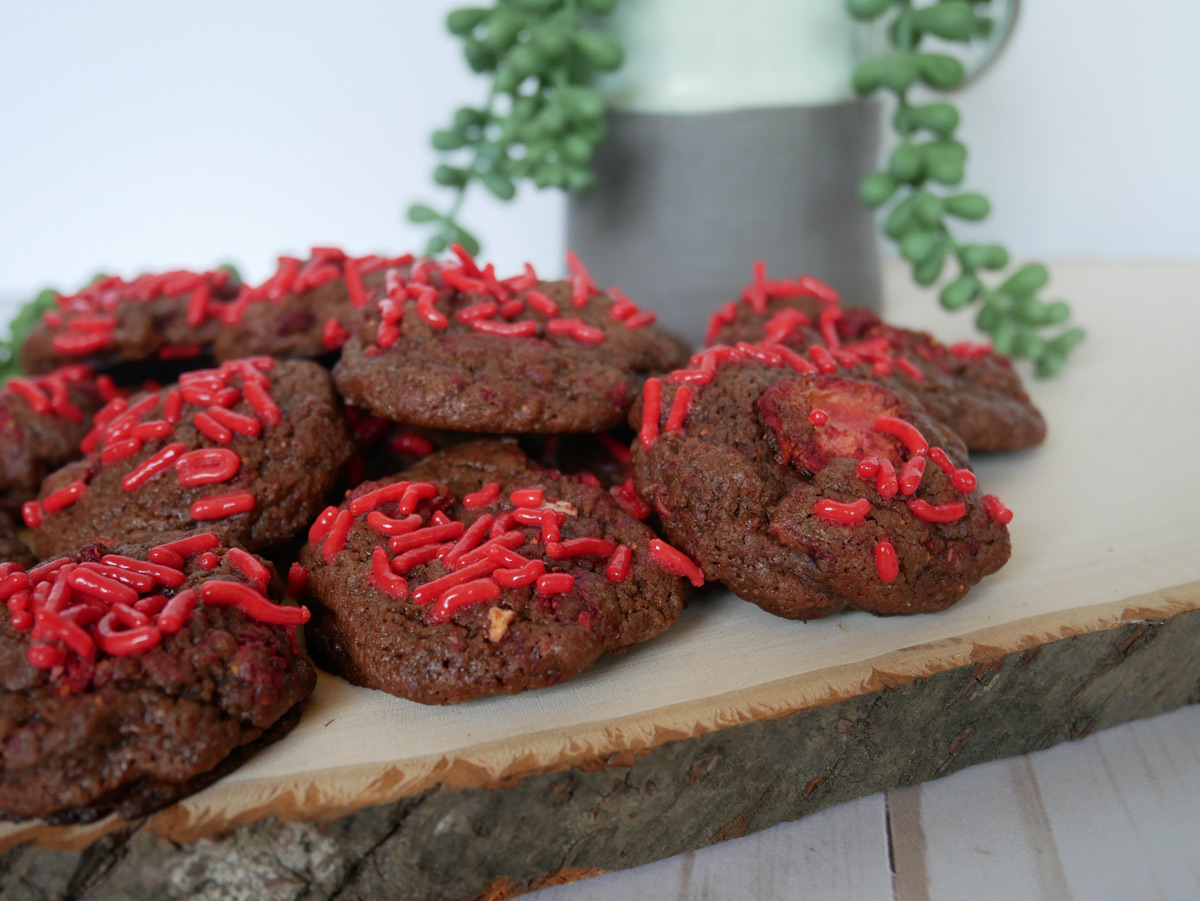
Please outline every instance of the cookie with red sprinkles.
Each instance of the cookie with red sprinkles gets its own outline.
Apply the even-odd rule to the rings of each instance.
[[[315,670],[297,650],[292,631],[309,618],[306,608],[282,605],[283,587],[273,570],[260,559],[205,532],[160,534],[152,542],[119,546],[95,543],[27,570],[13,561],[0,564],[0,598],[7,604],[0,617],[0,814],[7,819],[46,818],[53,823],[89,822],[115,810],[131,820],[198,790],[241,763],[258,747],[283,735],[298,721],[298,705],[315,687]]]
[[[456,259],[439,263],[423,260],[407,270],[389,270],[384,290],[365,309],[334,370],[335,383],[347,401],[380,417],[415,426],[480,433],[506,434],[594,432],[622,422],[644,378],[680,366],[688,353],[679,340],[653,326],[654,317],[615,290],[602,294],[578,260],[570,255],[571,277],[565,281],[543,282],[530,266],[522,275],[502,280],[456,245]]]
[[[317,662],[353,682],[427,704],[446,704],[556,684],[586,671],[600,656],[656,636],[675,622],[684,602],[686,581],[703,582],[696,565],[619,507],[605,490],[531,462],[513,441],[480,441],[435,453],[401,475],[354,489],[340,507],[330,507],[314,522],[301,555],[314,616],[306,638]]]
[[[738,342],[781,344],[800,354],[815,369],[827,375],[836,372],[870,380],[895,384],[917,397],[931,416],[949,425],[973,451],[1010,451],[1036,446],[1046,438],[1046,421],[1032,402],[1011,362],[986,344],[966,342],[945,345],[929,333],[891,326],[870,310],[840,306],[836,292],[809,276],[791,280],[767,280],[765,266],[758,262],[753,283],[744,290],[739,302],[731,301],[711,317],[706,341],[736,346]]]
[[[808,620],[849,608],[884,614],[931,612],[953,605],[981,578],[999,569],[1011,554],[1006,525],[1012,515],[997,498],[979,493],[960,438],[925,413],[918,401],[899,388],[839,375],[812,373],[802,357],[785,347],[744,346],[710,348],[694,357],[690,368],[647,383],[643,402],[635,412],[641,430],[634,446],[635,483],[639,494],[656,509],[666,536],[699,564],[705,575],[773,614]]]
[[[81,364],[71,364],[41,376],[11,378],[0,393],[0,506],[16,510],[24,502],[35,496],[44,477],[64,464],[81,456],[79,443],[90,428],[92,416],[103,403],[120,394],[105,375],[93,380],[91,369]]]
[[[146,274],[130,280],[117,276],[104,277],[77,294],[60,296],[51,310],[45,311],[20,349],[22,371],[40,374],[70,363],[88,363],[99,369],[147,361],[184,360],[203,356],[210,348],[223,315],[241,288],[231,272],[220,269],[208,272],[175,271],[158,274]]]
[[[113,399],[94,416],[94,425],[81,444],[87,456],[56,471],[43,482],[37,499],[21,507],[41,557],[67,553],[94,539],[117,542],[172,529],[205,529],[221,533],[253,550],[276,546],[303,529],[322,506],[354,449],[327,371],[313,362],[252,358],[184,374],[178,383],[154,392]]]
[[[337,352],[348,338],[356,310],[366,305],[370,294],[382,290],[385,270],[394,269],[405,272],[414,259],[410,255],[394,258],[376,256],[352,257],[335,247],[315,247],[307,260],[286,256],[280,258],[275,273],[262,284],[243,288],[236,301],[225,310],[215,340],[214,353],[218,361],[262,355],[284,358],[318,359]]]

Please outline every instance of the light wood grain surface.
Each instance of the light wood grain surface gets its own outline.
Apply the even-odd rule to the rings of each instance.
[[[940,780],[864,798],[759,833],[642,867],[529,894],[530,901],[607,901],[618,898],[676,898],[686,901],[733,898],[779,901],[790,899],[949,901],[965,899],[1162,899],[1168,901],[1200,897],[1200,705],[1131,723],[1038,753],[977,766]]]

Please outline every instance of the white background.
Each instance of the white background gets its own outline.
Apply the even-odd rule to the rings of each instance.
[[[0,293],[22,292],[46,284],[70,288],[98,269],[127,272],[235,259],[252,279],[264,276],[277,253],[332,241],[356,252],[417,247],[424,235],[401,218],[413,198],[445,202],[432,185],[428,135],[459,103],[480,101],[485,85],[469,74],[441,22],[453,3],[443,0],[345,0],[341,3],[129,0],[106,3],[0,0]],[[1187,0],[1132,4],[1108,0],[1028,0],[1015,39],[999,66],[961,98],[962,138],[972,150],[967,183],[993,197],[995,212],[985,232],[1006,242],[1017,256],[1200,257],[1200,99],[1200,4]],[[553,272],[561,259],[563,203],[556,193],[525,191],[508,207],[475,193],[464,214],[502,270],[527,259]]]

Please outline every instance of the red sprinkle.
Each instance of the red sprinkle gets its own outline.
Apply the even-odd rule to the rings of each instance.
[[[96,628],[96,642],[105,653],[114,656],[125,656],[147,652],[161,643],[162,633],[152,625],[146,625],[124,630],[117,630],[117,613],[111,610],[98,621]]]
[[[554,541],[545,543],[545,550],[548,557],[556,560],[573,558],[581,556],[609,556],[615,549],[615,544],[611,541],[596,537],[581,537],[562,542]]]
[[[927,441],[917,427],[906,421],[892,416],[879,416],[875,421],[874,425],[876,429],[900,438],[906,445],[910,453],[917,455],[924,455],[928,453],[929,447]]]
[[[130,438],[104,447],[100,454],[101,462],[106,465],[114,463],[132,456],[140,452],[143,447],[143,441],[137,438]]]
[[[198,449],[184,454],[173,463],[180,485],[188,488],[228,481],[239,471],[241,460],[237,453],[225,448]]]
[[[813,512],[818,518],[831,522],[841,524],[855,524],[863,522],[871,509],[871,503],[865,498],[860,498],[854,502],[846,503],[839,502],[828,499],[819,499],[814,504]]]
[[[253,409],[258,417],[266,426],[271,427],[278,425],[282,420],[282,415],[278,407],[271,398],[268,392],[259,382],[243,379],[243,392],[247,401]]]
[[[880,578],[887,583],[894,582],[899,574],[899,563],[894,546],[888,540],[881,540],[874,545],[874,559],[876,571]]]
[[[1006,525],[1012,521],[1013,513],[996,495],[984,495],[982,498],[982,505],[987,516],[992,520]]]
[[[337,318],[331,317],[326,320],[322,330],[322,346],[329,351],[335,351],[342,347],[349,338],[349,333]]]
[[[494,570],[491,577],[503,587],[512,588],[524,587],[537,581],[545,573],[545,564],[540,560],[531,560],[516,568],[503,568]]]
[[[939,447],[934,447],[929,450],[928,455],[929,459],[939,466],[946,475],[952,475],[955,470],[954,464],[952,463],[943,449]]]
[[[810,412],[808,417],[811,424],[815,426],[824,426],[828,421],[828,412],[818,408],[813,408]]]
[[[206,412],[201,412],[194,415],[192,421],[197,430],[214,442],[224,445],[229,444],[233,438],[232,431],[218,422]]]
[[[696,587],[704,585],[704,577],[700,568],[685,554],[658,538],[650,540],[648,547],[650,557],[664,569],[673,575],[685,577]]]
[[[899,484],[893,464],[888,460],[884,459],[878,461],[878,473],[876,487],[877,491],[883,499],[890,500],[899,492]]]
[[[510,495],[510,499],[513,505],[517,507],[525,507],[529,508],[540,507],[544,501],[544,492],[542,488],[527,488],[514,490]]]
[[[153,580],[152,585],[156,584],[168,587],[180,587],[185,580],[185,574],[180,570],[174,567],[163,565],[150,561],[142,561],[127,556],[110,554],[102,557],[100,563],[106,566],[122,569],[149,577]]]
[[[950,476],[950,482],[955,489],[962,493],[967,494],[975,490],[977,486],[977,478],[970,470],[964,469],[956,469]]]
[[[530,289],[525,293],[525,298],[529,305],[536,311],[547,317],[557,317],[559,313],[559,307],[553,300],[543,293],[535,289]]]
[[[77,481],[69,484],[47,496],[41,503],[41,508],[46,513],[55,513],[75,503],[83,497],[87,490],[87,485],[83,482]]]
[[[677,389],[665,426],[665,431],[672,432],[680,429],[690,412],[693,396],[692,390],[688,385],[684,384]]]
[[[256,590],[266,593],[270,582],[270,573],[264,565],[254,556],[239,548],[231,548],[225,556],[242,574],[253,586]]]
[[[387,551],[382,547],[376,546],[372,554],[372,570],[370,578],[371,585],[396,599],[405,599],[408,595],[408,588],[407,581],[401,576],[395,573],[390,566]]]
[[[900,357],[895,360],[895,367],[914,380],[920,382],[925,381],[925,374],[911,361],[905,357]]]
[[[451,522],[444,525],[435,525],[426,527],[405,535],[393,537],[388,541],[389,550],[394,554],[398,554],[404,551],[450,540],[457,540],[466,529],[462,522]]]
[[[605,570],[606,577],[609,581],[622,582],[627,578],[631,564],[632,553],[629,547],[623,544],[616,547],[611,556]]]
[[[190,506],[189,513],[192,519],[198,521],[205,521],[219,519],[252,511],[256,506],[256,500],[253,494],[246,492],[237,492],[226,495],[202,499],[195,502]]]
[[[133,491],[140,488],[158,475],[172,466],[174,461],[187,450],[187,444],[177,442],[168,445],[148,458],[122,478],[121,483],[124,491]]]
[[[825,347],[815,344],[808,347],[808,353],[820,373],[825,374],[831,374],[837,370],[837,364],[830,352]]]
[[[200,591],[202,599],[208,604],[216,606],[236,606],[250,617],[258,621],[272,624],[293,626],[305,623],[310,619],[310,612],[307,607],[288,607],[275,604],[255,589],[242,583],[218,580],[210,580],[202,584]]]
[[[401,500],[410,486],[410,482],[402,480],[371,491],[356,498],[349,503],[348,509],[351,514],[358,515],[371,511],[388,502]]]
[[[288,595],[295,599],[299,599],[303,594],[307,587],[308,581],[308,570],[298,562],[295,562],[290,565],[287,578],[288,582]]]
[[[138,600],[138,591],[113,579],[93,571],[77,567],[66,578],[67,584],[80,593],[100,600],[109,604],[118,603],[132,604]]]
[[[258,419],[217,406],[210,406],[207,411],[208,415],[221,424],[235,433],[256,437],[260,434],[262,425]]]
[[[407,573],[417,566],[435,559],[441,550],[442,546],[438,544],[432,544],[401,553],[394,558],[391,563],[393,570],[402,575]]]
[[[308,538],[311,543],[316,544],[321,542],[329,532],[341,509],[335,506],[328,506],[311,525],[308,534]]]
[[[478,491],[465,495],[462,500],[462,505],[468,509],[474,509],[492,504],[498,498],[500,487],[498,483],[491,482],[485,485]]]
[[[220,559],[217,554],[210,551],[201,554],[197,562],[200,567],[206,570],[211,570],[216,568],[220,563]]]
[[[498,335],[504,337],[536,337],[538,326],[534,321],[528,320],[517,322],[495,322],[482,320],[472,322],[471,326],[473,330],[481,333]]]
[[[540,517],[541,535],[543,542],[547,544],[560,541],[561,537],[561,524],[563,519],[562,515],[553,510],[547,509],[542,512]]]
[[[154,550],[165,550],[176,554],[180,559],[181,566],[184,559],[193,555],[216,548],[221,543],[216,535],[210,532],[202,532],[189,535],[184,538],[157,546]],[[165,562],[160,559],[154,562]]]
[[[413,512],[421,500],[435,497],[438,493],[437,485],[427,482],[419,482],[411,484],[398,503],[398,512],[405,515]]]
[[[432,580],[421,585],[414,589],[412,596],[414,602],[420,605],[431,603],[440,597],[444,591],[456,585],[463,584],[487,575],[497,568],[497,564],[489,559],[484,559],[467,567]]]
[[[537,594],[543,597],[548,597],[569,592],[574,588],[575,579],[573,575],[562,573],[552,573],[540,576],[536,581],[536,588]]]
[[[411,514],[403,519],[396,519],[385,515],[377,510],[371,510],[367,515],[367,523],[370,527],[383,534],[390,536],[407,534],[419,528],[423,519],[417,514]]]
[[[423,457],[431,455],[436,449],[434,443],[429,439],[420,435],[409,433],[402,433],[390,438],[389,445],[392,450],[401,453],[405,453]]]
[[[644,520],[654,509],[638,495],[633,484],[632,475],[625,483],[611,487],[610,493],[622,509],[630,515],[640,520]]]
[[[492,524],[494,517],[486,512],[476,519],[463,533],[444,559],[445,564],[453,567],[462,556],[476,549],[482,543]]]
[[[199,596],[197,590],[188,588],[180,592],[170,599],[156,617],[156,627],[165,634],[173,634],[179,631],[183,625],[191,616]]]
[[[913,515],[924,521],[934,523],[947,523],[959,520],[966,515],[966,505],[961,502],[951,502],[936,505],[932,505],[925,501],[916,498],[908,500],[908,506]]]
[[[644,449],[649,450],[657,439],[659,434],[659,421],[661,414],[661,398],[662,388],[660,380],[656,378],[650,378],[645,381],[643,396],[643,408],[641,429],[639,438]]]
[[[501,591],[500,586],[491,579],[480,579],[450,588],[440,596],[436,604],[428,614],[427,621],[434,624],[447,622],[456,611],[464,607],[497,598]]]
[[[164,420],[172,424],[178,423],[181,418],[183,403],[183,399],[178,390],[173,389],[167,394],[164,404]]]
[[[803,374],[812,374],[817,372],[818,368],[812,363],[805,359],[790,348],[780,345],[776,345],[771,347],[792,369]]]
[[[328,531],[322,549],[323,558],[326,563],[332,563],[338,553],[345,547],[348,534],[354,522],[354,514],[349,510],[340,510]]]
[[[922,481],[926,465],[925,457],[915,456],[905,462],[898,476],[898,481],[900,493],[906,496],[910,496],[916,492]]]

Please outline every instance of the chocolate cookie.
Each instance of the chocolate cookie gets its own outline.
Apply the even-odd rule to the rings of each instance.
[[[802,619],[822,617],[846,607],[882,614],[930,612],[946,608],[1009,559],[1010,547],[1005,524],[1012,516],[995,497],[979,495],[958,436],[924,414],[919,402],[899,388],[833,375],[810,374],[789,364],[803,359],[788,349],[745,346],[740,350],[721,348],[703,352],[693,359],[694,368],[646,384],[639,440],[634,446],[635,480],[639,493],[656,507],[666,536],[699,563],[707,578],[721,581],[742,597],[780,616]]]
[[[228,270],[199,273],[184,271],[143,275],[131,281],[115,276],[103,278],[79,293],[60,297],[55,308],[45,312],[22,346],[20,356],[23,371],[42,374],[67,363],[86,362],[100,371],[125,363],[198,357],[202,356],[215,338],[219,320],[241,287]]]
[[[225,547],[213,533],[158,535],[157,542],[113,547],[98,543],[26,571],[14,562],[0,565],[0,591],[9,611],[0,617],[0,814],[9,819],[44,817],[55,823],[87,822],[117,809],[129,820],[146,814],[200,788],[238,762],[257,744],[279,736],[296,721],[296,706],[315,688],[315,670],[296,650],[292,629],[309,618],[305,608],[279,606],[283,588],[270,568],[246,551]]]
[[[308,633],[309,646],[319,663],[353,682],[424,703],[448,704],[492,694],[513,693],[562,682],[590,668],[599,656],[658,635],[675,621],[685,600],[681,572],[701,581],[693,564],[620,509],[605,491],[531,463],[514,442],[478,441],[432,455],[397,478],[356,488],[341,507],[330,507],[316,520],[301,556],[313,601],[314,622]]]
[[[707,343],[767,342],[782,344],[805,355],[812,366],[827,374],[841,369],[854,377],[895,384],[919,398],[929,415],[944,422],[960,435],[972,451],[1010,451],[1036,446],[1045,439],[1046,424],[1039,410],[1033,405],[1010,361],[984,344],[966,342],[945,346],[929,333],[892,327],[868,309],[840,307],[832,290],[821,291],[813,278],[791,282],[766,282],[763,270],[757,269],[755,283],[744,291],[741,303],[730,302],[711,319]]]
[[[350,257],[338,248],[313,248],[309,260],[303,261],[293,257],[281,257],[276,272],[261,285],[243,290],[225,316],[216,336],[214,352],[218,361],[261,355],[288,358],[317,359],[338,351],[348,338],[355,310],[367,304],[369,294],[383,287],[385,269],[396,268],[406,272],[413,259],[411,255],[392,259],[372,255],[359,258]]]
[[[385,292],[366,308],[334,371],[335,384],[348,401],[384,418],[410,425],[480,433],[537,433],[592,432],[621,423],[644,376],[680,366],[687,352],[677,339],[651,326],[653,314],[642,312],[627,298],[602,295],[574,257],[570,281],[543,283],[529,268],[524,276],[499,281],[489,267],[482,269],[458,247],[459,263],[420,262],[405,276],[398,271],[389,276]]]
[[[80,442],[91,426],[91,418],[103,402],[117,396],[116,390],[104,376],[95,381],[89,368],[75,363],[39,377],[18,377],[10,379],[0,396],[0,508],[15,511],[24,502],[35,496],[45,475],[81,455]]]
[[[326,501],[353,449],[327,372],[315,363],[258,358],[225,363],[221,368],[187,373],[176,386],[111,402],[95,415],[96,426],[82,442],[88,456],[55,472],[43,483],[38,500],[25,504],[23,514],[42,557],[67,552],[93,540],[119,542],[167,530],[206,528],[223,534],[253,550],[280,544],[305,526]]]

